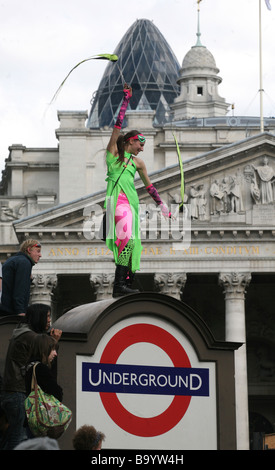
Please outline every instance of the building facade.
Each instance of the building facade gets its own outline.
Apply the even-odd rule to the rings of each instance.
[[[154,206],[150,208],[150,215],[142,214],[141,232],[143,246],[141,269],[136,278],[135,285],[143,291],[161,292],[181,300],[198,313],[210,328],[217,340],[241,342],[243,346],[235,352],[238,449],[248,449],[255,432],[274,432],[275,415],[274,408],[275,389],[274,368],[275,323],[274,318],[275,238],[275,119],[265,119],[265,133],[260,133],[260,118],[227,116],[229,106],[218,94],[220,80],[213,55],[201,44],[199,34],[197,43],[186,55],[178,72],[178,83],[165,95],[164,76],[173,76],[177,64],[171,51],[169,58],[169,71],[152,77],[150,83],[158,86],[158,102],[151,88],[146,91],[147,76],[136,78],[140,98],[126,114],[126,129],[140,128],[146,137],[144,156],[152,181],[165,201],[177,212],[176,220],[165,223]],[[33,270],[34,278],[31,301],[51,304],[55,319],[75,306],[111,297],[114,278],[114,264],[112,255],[96,234],[100,223],[105,195],[106,168],[104,154],[112,129],[104,120],[96,128],[94,113],[103,120],[105,103],[100,109],[101,85],[90,111],[59,111],[58,116],[60,126],[56,131],[59,147],[44,149],[27,148],[22,145],[12,145],[2,176],[0,202],[1,206],[0,221],[1,238],[0,257],[1,263],[17,251],[19,243],[29,237],[40,239],[43,258]],[[158,62],[169,48],[150,21],[140,19],[135,25],[136,36],[144,34],[163,47],[154,48]],[[181,179],[174,135],[178,141],[183,162],[185,185],[185,211],[179,211]],[[152,203],[141,181],[137,178],[136,185],[142,207],[146,209]],[[110,80],[113,65],[109,65],[102,80],[102,88],[106,87],[106,77]],[[115,115],[120,102],[115,94],[111,120]],[[125,79],[136,65],[134,56],[132,66],[121,72]],[[121,74],[117,75],[117,86],[122,85]],[[119,47],[123,51],[126,46],[123,40]]]

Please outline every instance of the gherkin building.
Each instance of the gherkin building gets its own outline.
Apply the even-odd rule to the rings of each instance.
[[[132,86],[133,94],[128,109],[135,110],[155,110],[154,126],[161,126],[171,120],[170,106],[179,94],[179,87],[177,83],[179,75],[180,66],[173,52],[165,39],[158,29],[151,21],[144,19],[139,19],[131,26],[121,40],[114,53],[118,56],[118,62],[109,62],[98,88],[92,100],[87,126],[92,129],[106,127],[113,127],[123,98],[122,90],[124,81]]]

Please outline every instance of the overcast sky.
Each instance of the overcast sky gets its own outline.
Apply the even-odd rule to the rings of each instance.
[[[103,61],[90,61],[83,64],[72,73],[54,103],[47,107],[60,84],[72,67],[82,60],[99,53],[113,53],[124,34],[137,19],[145,18],[153,21],[164,36],[181,64],[185,55],[196,42],[197,16],[197,0],[130,0],[126,2],[110,0],[0,0],[0,55],[1,59],[0,76],[0,170],[4,169],[4,161],[8,156],[8,146],[19,143],[29,147],[56,147],[58,143],[55,136],[55,129],[59,127],[57,110],[89,110],[91,97],[97,89],[107,63]],[[200,4],[201,43],[213,54],[223,80],[218,92],[227,102],[235,104],[235,115],[259,116],[259,0],[202,0]],[[275,0],[270,0],[272,10],[268,10],[264,0],[262,0],[262,31],[264,116],[275,116],[275,75],[274,56]]]

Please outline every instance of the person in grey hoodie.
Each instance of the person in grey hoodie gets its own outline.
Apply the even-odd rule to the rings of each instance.
[[[38,438],[33,438],[25,441],[19,444],[14,450],[60,450],[60,448],[56,440],[48,437],[36,437]]]
[[[49,329],[50,325],[50,306],[42,304],[33,304],[27,310],[26,319],[28,323],[21,323],[14,329],[10,340],[6,357],[3,379],[3,391],[1,405],[2,410],[4,411],[8,422],[8,428],[5,436],[5,440],[2,445],[1,450],[11,450],[21,442],[27,438],[25,425],[25,411],[24,402],[26,398],[25,373],[25,367],[31,354],[32,343],[34,338],[37,334],[47,332],[53,336],[58,340],[62,334],[61,330]]]

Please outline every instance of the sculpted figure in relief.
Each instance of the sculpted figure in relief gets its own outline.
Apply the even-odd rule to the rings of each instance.
[[[197,189],[196,188],[195,184],[192,184],[190,190],[189,195],[190,197],[189,202],[190,200],[190,205],[191,219],[198,219],[198,207],[197,200],[198,194],[199,194]]]
[[[198,187],[198,195],[197,199],[198,211],[198,216],[199,220],[205,220],[206,218],[206,209],[207,201],[205,192],[204,188],[204,184],[200,184]]]
[[[199,184],[196,188],[196,184],[192,184],[189,193],[189,199],[191,215],[191,219],[206,220],[206,210],[207,202],[206,194],[204,188],[204,184]]]
[[[255,172],[258,176],[260,181],[260,186],[259,190],[260,194],[260,203],[265,204],[273,203],[275,199],[274,196],[274,191],[273,184],[275,180],[275,173],[272,167],[269,166],[268,158],[264,157],[262,166],[251,165]],[[256,187],[257,181],[254,180],[253,182]]]
[[[211,215],[218,214],[222,211],[223,205],[222,201],[223,197],[223,193],[221,190],[220,185],[217,179],[211,184],[210,189],[210,198],[211,196],[210,203],[210,211]]]
[[[232,178],[232,182],[230,190],[230,192],[231,212],[239,213],[243,211],[244,209],[242,195],[241,190],[240,177],[238,176],[233,176]]]

